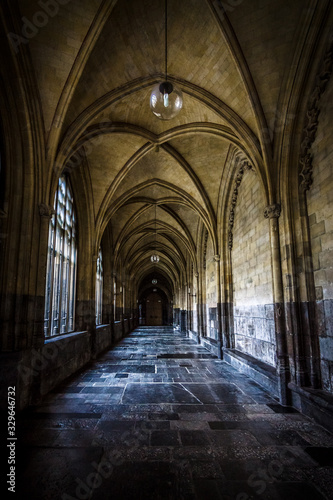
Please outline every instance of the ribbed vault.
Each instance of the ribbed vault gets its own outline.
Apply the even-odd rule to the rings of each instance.
[[[137,296],[156,272],[163,276],[165,292],[168,297],[195,276],[203,265],[207,244],[214,256],[223,255],[227,246],[226,237],[231,203],[230,192],[233,188],[239,157],[248,162],[259,178],[264,199],[269,203],[276,199],[272,154],[278,105],[283,99],[279,83],[289,78],[284,63],[304,40],[304,31],[295,28],[307,15],[303,1],[276,0],[262,3],[261,15],[243,2],[223,3],[216,0],[168,0],[169,21],[168,26],[169,79],[183,90],[185,107],[172,121],[160,121],[150,112],[149,99],[152,86],[164,76],[164,2],[157,0],[75,0],[62,4],[57,14],[49,18],[47,28],[42,28],[30,41],[27,49],[40,106],[46,149],[45,165],[42,175],[44,201],[52,205],[59,175],[66,171],[73,179],[75,196],[83,196],[78,205],[85,206],[85,226],[90,235],[93,256],[97,256],[100,244],[106,245],[110,268],[118,283],[130,283]],[[27,19],[33,19],[38,4],[29,0],[17,0],[8,10],[14,18],[18,12]],[[161,260],[154,266],[150,259],[153,250]],[[276,11],[286,14],[276,19]]]

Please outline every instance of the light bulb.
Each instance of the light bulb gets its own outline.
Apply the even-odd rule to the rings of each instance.
[[[164,107],[168,107],[169,105],[169,95],[170,94],[166,93],[164,95]]]
[[[168,81],[163,82],[158,84],[153,88],[150,98],[150,107],[155,116],[163,120],[168,120],[173,118],[179,113],[182,108],[183,101],[182,92],[178,88]]]

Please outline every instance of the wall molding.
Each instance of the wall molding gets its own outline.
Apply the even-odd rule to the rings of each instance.
[[[305,192],[309,190],[313,182],[313,155],[311,152],[311,147],[315,140],[318,128],[320,109],[320,100],[326,89],[332,73],[333,63],[333,31],[330,36],[330,41],[321,63],[319,71],[316,77],[314,88],[308,100],[307,109],[301,140],[299,167],[299,187],[300,191]]]
[[[255,171],[252,165],[247,158],[240,159],[240,165],[238,169],[238,172],[235,179],[233,192],[231,200],[231,205],[229,213],[228,230],[228,246],[231,251],[233,247],[233,232],[235,213],[235,208],[237,203],[238,197],[239,188],[246,170],[250,170]]]

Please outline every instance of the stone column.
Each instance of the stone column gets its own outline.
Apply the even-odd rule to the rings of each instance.
[[[98,350],[97,346],[96,317],[96,280],[97,264],[98,256],[93,254],[92,261],[92,265],[91,288],[92,292],[91,305],[92,303],[91,312],[91,340],[92,354],[95,359],[97,351]]]
[[[191,317],[192,309],[191,311],[192,305],[191,289],[191,285],[190,283],[186,283],[185,288],[185,301],[187,313],[186,319],[187,329],[190,330],[192,329],[191,321]]]
[[[113,327],[113,325],[116,319],[116,297],[114,291],[114,285],[116,281],[116,273],[112,272],[112,277],[111,282],[112,280],[111,289],[111,323]]]
[[[312,388],[317,389],[321,387],[320,358],[320,351],[318,335],[318,328],[317,324],[321,322],[317,319],[316,296],[316,292],[314,276],[311,237],[306,193],[310,186],[304,182],[300,186],[300,218],[302,234],[303,251],[304,281],[304,301],[301,300],[300,304],[302,336],[298,336],[298,340],[297,345],[300,358],[297,369],[297,381],[299,385],[308,385],[308,378],[310,377],[310,383]],[[309,356],[309,377],[306,368],[305,356]]]
[[[122,332],[123,338],[126,334],[125,319],[127,319],[126,316],[125,294],[125,283],[126,282],[122,281],[121,288],[121,316],[122,328]]]
[[[39,270],[37,276],[35,306],[33,345],[35,347],[39,347],[43,345],[45,340],[44,329],[44,318],[45,296],[46,277],[47,269],[48,245],[49,225],[51,219],[55,212],[53,207],[42,202],[39,206],[40,222],[38,257],[38,266]]]
[[[228,270],[225,277],[226,283],[226,292],[225,315],[226,337],[226,347],[233,349],[235,348],[234,322],[234,307],[233,302],[234,298],[233,291],[233,282],[232,259],[232,251],[230,248],[228,257],[229,259],[228,266]]]
[[[183,309],[180,312],[180,331],[186,333],[187,331],[187,311]]]
[[[199,273],[197,272],[195,273],[196,283],[196,305],[197,325],[197,341],[200,345],[200,339],[201,337],[200,332],[202,332],[201,317],[200,313],[201,305],[202,300],[200,292],[201,288],[200,286]]]
[[[218,346],[218,356],[221,360],[223,356],[222,326],[221,317],[222,316],[221,299],[221,287],[220,264],[220,255],[215,255],[214,260],[216,264],[216,281],[217,295],[216,299],[217,303],[217,312],[216,323],[218,334],[218,340],[217,338]]]
[[[222,280],[222,274],[221,277],[221,326],[222,346],[222,350],[230,347],[229,337],[228,322],[228,313],[227,296],[227,292],[225,284],[226,279],[225,272],[224,268],[222,272],[222,265],[220,265],[220,272],[223,273],[224,280]],[[224,282],[222,286],[222,281]]]
[[[278,387],[280,402],[283,406],[288,404],[288,395],[289,367],[287,347],[285,323],[284,302],[282,279],[280,248],[279,229],[278,218],[280,217],[281,209],[280,204],[274,204],[267,207],[264,211],[265,218],[269,219],[270,229],[270,238],[272,262],[274,313],[276,342],[277,364]]]

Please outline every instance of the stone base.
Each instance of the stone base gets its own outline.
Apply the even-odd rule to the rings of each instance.
[[[120,341],[122,339],[123,335],[123,329],[122,322],[120,321],[115,321],[113,325],[113,342],[116,343]]]
[[[112,344],[112,334],[111,327],[110,323],[105,325],[100,325],[96,327],[96,340],[95,355],[97,356],[101,353],[105,351],[107,349],[109,349]]]
[[[292,405],[305,415],[313,419],[331,432],[333,432],[333,395],[325,391],[316,389],[316,390],[304,387],[298,387],[295,383],[290,383],[288,386],[291,391]]]
[[[189,337],[190,338],[195,341],[199,343],[200,343],[200,337],[199,337],[197,332],[191,330],[187,330],[189,331],[187,332]]]
[[[31,404],[37,404],[43,397],[70,377],[114,344],[118,343],[124,336],[123,322],[115,322],[113,326],[109,324],[96,327],[96,338],[93,344],[90,332],[76,332],[46,339],[45,344],[38,348],[33,348],[18,352],[5,352],[0,354],[0,374],[2,382],[0,403],[1,409],[6,409],[8,387],[15,387],[16,395],[16,409],[21,410]],[[125,320],[125,328],[126,334],[130,333],[131,320]]]
[[[202,346],[206,348],[211,352],[217,356],[219,358],[221,358],[221,354],[217,340],[214,339],[209,337],[201,337],[201,342]]]
[[[278,397],[278,382],[275,368],[249,355],[233,349],[223,348],[223,360],[230,364],[231,366],[235,367],[238,371],[247,375],[253,379],[259,384],[270,392],[274,396]]]
[[[89,332],[75,332],[73,333],[64,335],[54,338],[47,339],[41,351],[41,355],[39,363],[33,362],[34,373],[37,377],[36,368],[40,373],[40,389],[35,396],[38,402],[39,396],[43,396],[87,364],[89,363],[92,357],[91,346],[91,336]],[[32,360],[35,358],[33,354]]]

